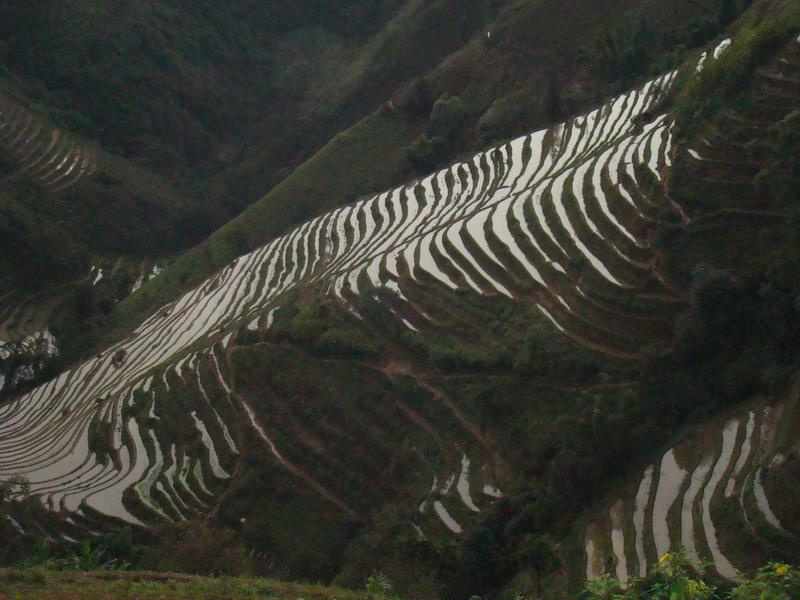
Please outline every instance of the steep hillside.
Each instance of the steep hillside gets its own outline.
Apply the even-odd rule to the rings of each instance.
[[[480,143],[479,127],[467,119],[488,85],[465,86],[458,101],[442,95],[460,80],[461,67],[525,21],[553,10],[552,4],[516,3],[500,13],[490,36],[478,35],[421,81],[333,140],[252,207],[147,285],[153,263],[93,263],[92,283],[136,272],[135,294],[116,309],[104,337],[114,341],[35,386],[0,404],[3,560],[26,553],[43,537],[55,548],[91,537],[108,549],[128,545],[124,559],[179,569],[193,540],[208,540],[215,528],[257,573],[330,580],[357,587],[379,569],[409,596],[459,598],[500,592],[565,597],[604,570],[625,579],[679,545],[712,562],[708,572],[724,581],[771,558],[798,559],[797,475],[798,267],[796,210],[800,51],[800,4],[759,1],[727,33],[693,53],[676,47],[665,70],[656,57],[632,53],[645,67],[630,71],[611,30],[598,27],[606,58],[563,69],[570,83],[606,80],[601,104],[397,185],[399,173],[409,174]],[[439,136],[446,148],[429,163],[414,153]],[[32,308],[20,308],[6,322],[47,322]],[[633,2],[607,6],[610,25],[622,23]],[[557,83],[543,95],[554,115],[561,88]],[[595,23],[576,16],[575,31],[594,32]],[[99,175],[89,174],[64,193],[89,185]],[[134,557],[129,536],[150,551]],[[591,103],[589,96],[574,96],[574,107]],[[646,2],[635,15],[659,13]],[[47,335],[25,343],[48,347]]]
[[[605,0],[599,3],[580,0],[567,3],[533,2],[516,4],[500,11],[496,19],[466,37],[461,46],[428,72],[422,71],[407,88],[403,78],[395,78],[393,102],[386,104],[373,97],[371,105],[381,108],[335,138],[235,220],[183,256],[158,280],[121,306],[110,326],[119,336],[157,307],[173,299],[236,257],[284,233],[300,223],[331,208],[466,157],[499,140],[507,140],[522,131],[553,123],[612,97],[637,80],[655,76],[680,63],[689,49],[719,33],[715,3],[680,2],[671,8],[622,0]],[[434,4],[415,18],[423,29],[419,36],[433,37],[439,42],[443,33],[433,16],[462,11]],[[417,51],[400,20],[384,43],[401,56]],[[560,100],[555,108],[547,101],[552,84],[556,84]],[[630,53],[635,51],[636,67],[624,68],[621,63],[630,64]],[[705,35],[690,34],[705,22]],[[638,31],[635,43],[628,43],[631,31]],[[266,161],[257,159],[256,169]],[[233,168],[237,179],[243,176]]]
[[[736,579],[738,569],[751,568],[765,556],[796,557],[799,549],[792,505],[797,483],[793,465],[797,452],[796,421],[798,394],[796,384],[783,394],[769,394],[770,383],[793,369],[793,328],[781,315],[794,286],[791,273],[796,266],[796,232],[791,231],[797,178],[784,166],[797,159],[789,140],[795,140],[800,81],[795,77],[800,67],[800,39],[763,64],[757,60],[781,45],[789,23],[766,22],[750,33],[691,87],[681,111],[696,111],[690,120],[682,116],[686,139],[671,179],[671,195],[686,208],[688,221],[681,235],[669,234],[662,245],[674,269],[685,272],[702,257],[725,271],[694,273],[706,281],[707,290],[698,296],[699,305],[688,318],[706,320],[701,337],[693,334],[680,341],[679,352],[684,362],[698,360],[701,353],[711,352],[720,365],[733,360],[737,379],[723,382],[723,387],[738,394],[759,393],[743,407],[679,440],[643,472],[635,487],[629,486],[585,532],[586,576],[592,579],[608,569],[621,580],[643,572],[647,564],[682,544],[692,556],[709,560],[715,572],[727,580]],[[753,304],[751,285],[757,285],[764,313]],[[769,364],[771,370],[754,373],[752,363]],[[725,288],[741,297],[733,302],[724,300]],[[740,338],[749,339],[752,345],[742,356]],[[747,281],[762,269],[767,272],[757,281]],[[757,345],[762,329],[771,337]],[[787,19],[798,19],[796,6]]]
[[[329,94],[324,114],[315,115],[325,91],[309,84],[313,77],[327,89],[343,75],[378,70],[383,78],[393,76],[379,50],[398,37],[396,21],[429,28],[431,11],[441,15],[441,8],[409,6],[392,20],[401,3],[306,3],[300,12],[289,2],[218,7],[200,3],[134,3],[122,14],[113,2],[73,3],[67,8],[45,1],[22,7],[2,7],[0,48],[5,60],[1,77],[3,119],[0,125],[0,249],[0,290],[4,354],[16,355],[1,371],[16,391],[44,379],[91,351],[91,341],[105,329],[104,314],[153,276],[152,268],[195,244],[253,200],[243,189],[229,190],[228,180],[247,186],[243,170],[229,176],[222,172],[228,162],[256,167],[259,193],[281,179],[284,172],[362,114],[364,103],[345,99],[363,91],[355,79],[343,93]],[[30,340],[46,338],[58,344],[58,359],[37,351]],[[457,46],[460,32],[454,37],[442,36],[442,53]],[[417,66],[438,55],[415,57]],[[99,268],[107,277],[94,277]],[[347,68],[358,60],[358,69]]]
[[[147,169],[168,177],[213,217],[216,228],[250,204],[333,137],[372,111],[419,71],[425,72],[463,44],[505,2],[477,0],[465,4],[444,0],[428,3],[415,1],[315,2],[245,2],[222,6],[205,2],[136,1],[121,9],[113,2],[72,3],[67,8],[48,0],[29,5],[3,7],[0,51],[5,59],[0,86],[36,106],[52,120]],[[437,31],[436,44],[427,44],[420,53],[419,39],[431,40],[431,31]]]
[[[304,3],[300,9],[292,2],[243,2],[222,6],[209,2],[165,2],[138,0],[122,7],[111,1],[75,2],[68,5],[42,0],[33,4],[4,6],[0,14],[4,75],[19,86],[26,96],[50,109],[67,126],[165,174],[177,174],[198,166],[210,171],[221,161],[220,145],[232,143],[263,111],[263,103],[276,100],[276,79],[284,77],[278,62],[287,58],[278,51],[292,31],[317,31],[316,39],[321,48],[308,49],[306,61],[322,61],[327,50],[329,61],[346,62],[349,39],[352,46],[379,30],[403,2],[332,2],[323,0]],[[303,67],[296,56],[289,63],[297,70]]]
[[[153,252],[173,252],[197,240],[209,227],[209,217],[188,202],[168,180],[138,168],[126,160],[108,153],[70,131],[62,129],[18,102],[2,96],[0,104],[0,147],[3,153],[2,178],[2,244],[0,284],[4,290],[33,291],[67,281],[88,267],[88,257],[102,253],[113,255],[146,255]]]
[[[457,47],[497,9],[492,3],[475,2],[460,12],[460,20],[442,19],[454,9],[449,2],[305,3],[301,11],[291,2],[216,7],[202,3],[134,3],[122,14],[112,2],[74,3],[65,9],[45,0],[25,7],[3,7],[0,51],[6,59],[0,79],[5,105],[2,203],[2,292],[2,313],[35,313],[42,328],[23,335],[54,334],[62,350],[59,361],[68,362],[90,353],[97,333],[107,328],[103,317],[136,286],[138,265],[159,263],[195,244],[285,177],[289,170],[386,99],[416,71],[428,69]],[[126,276],[99,289],[86,283],[89,265],[121,263]],[[78,190],[74,185],[86,171],[79,148],[103,161],[103,169]],[[386,161],[376,189],[403,178],[404,165]],[[439,44],[424,53],[404,51],[437,27]],[[321,210],[312,197],[294,209],[297,223]],[[239,239],[225,238],[226,257],[246,250]],[[23,342],[17,334],[2,339],[7,347]],[[6,334],[21,329],[13,322],[4,324]],[[355,160],[349,162],[343,166],[356,173]],[[52,294],[65,300],[53,307]]]
[[[50,377],[71,360],[81,346],[80,340],[93,331],[96,314],[105,314],[154,274],[153,268],[164,258],[195,242],[210,229],[211,216],[182,196],[171,182],[110,153],[70,131],[58,127],[28,106],[3,95],[0,99],[0,150],[4,158],[0,168],[0,349],[4,363],[0,371],[8,380],[5,391]],[[37,348],[45,338],[48,348]]]
[[[200,2],[167,7],[157,3],[138,3],[123,16],[109,3],[77,4],[62,13],[47,1],[25,10],[9,8],[4,46],[8,58],[3,87],[39,115],[95,140],[150,170],[164,174],[184,201],[170,201],[168,214],[122,202],[106,193],[69,206],[89,207],[84,213],[68,214],[46,194],[40,210],[30,211],[25,191],[8,190],[13,207],[12,238],[25,237],[25,253],[7,252],[17,286],[41,288],[51,277],[36,264],[59,264],[59,275],[85,273],[87,261],[162,261],[199,240],[253,203],[250,209],[195,248],[107,320],[100,309],[78,329],[62,327],[76,319],[71,310],[61,311],[48,327],[66,347],[63,361],[86,357],[125,333],[158,307],[175,298],[231,260],[324,211],[468,155],[495,141],[580,111],[640,80],[679,63],[686,50],[716,35],[720,27],[716,1],[682,1],[671,8],[628,0],[565,3],[440,2],[335,6],[315,2],[296,14],[281,2],[249,8],[212,8]],[[68,57],[98,54],[88,70]],[[93,238],[121,240],[97,253]],[[114,52],[99,52],[108,38],[117,40]],[[27,256],[49,253],[50,259],[28,263]],[[133,221],[116,227],[118,217],[131,214]],[[70,248],[64,256],[54,256],[54,247]],[[65,30],[82,32],[79,36],[62,36]],[[5,308],[16,311],[20,298]],[[118,247],[135,250],[120,256]]]
[[[796,478],[786,471],[796,470],[797,443],[796,432],[797,389],[793,389],[788,398],[777,406],[763,406],[763,399],[748,411],[701,429],[671,448],[655,463],[647,466],[635,487],[627,487],[624,495],[616,499],[602,518],[590,524],[585,533],[587,579],[596,578],[608,568],[622,582],[635,575],[644,575],[648,566],[669,552],[684,546],[693,559],[707,558],[716,574],[728,580],[735,580],[739,571],[757,566],[765,556],[795,558],[799,549],[792,505],[796,487],[786,488],[786,481],[796,484]],[[779,509],[780,518],[773,508]]]

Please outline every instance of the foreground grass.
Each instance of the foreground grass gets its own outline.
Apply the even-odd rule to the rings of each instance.
[[[260,578],[216,578],[149,572],[56,572],[39,569],[0,569],[0,600],[143,600],[147,599],[190,600],[286,599],[297,600],[358,600],[376,597],[367,593],[326,587],[317,585],[289,583]]]

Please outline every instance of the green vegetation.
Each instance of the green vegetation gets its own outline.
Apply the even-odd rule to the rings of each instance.
[[[606,575],[589,582],[582,597],[586,600],[789,600],[800,596],[800,569],[784,563],[772,562],[760,568],[752,578],[743,577],[734,587],[723,588],[716,582],[703,576],[704,566],[695,563],[688,558],[685,551],[667,553],[654,565],[646,577],[634,577],[629,580],[625,589],[621,589],[618,581]]]
[[[191,247],[280,183],[298,166],[340,133],[347,139],[349,129],[369,115],[405,83],[457,49],[503,3],[475,2],[466,8],[451,0],[426,3],[377,0],[366,2],[307,1],[299,11],[294,2],[246,2],[220,8],[205,2],[178,4],[135,2],[121,12],[113,2],[103,1],[63,8],[52,1],[43,0],[25,6],[0,8],[0,88],[42,118],[101,144],[106,151],[102,173],[65,197],[51,199],[29,186],[4,184],[0,204],[2,289],[34,290],[80,277],[96,253],[164,259]],[[375,118],[361,127],[365,143],[375,144],[374,160],[386,159],[380,175],[373,176],[367,166],[346,159],[351,150],[346,143],[335,150],[340,168],[316,180],[314,194],[295,187],[273,212],[274,202],[248,215],[250,232],[227,229],[213,245],[211,264],[201,259],[178,267],[182,290],[240,254],[337,203],[347,202],[409,176],[406,160],[391,162],[392,152],[402,157],[402,142],[418,135],[415,122],[374,127]],[[69,354],[75,359],[94,343],[90,326]],[[66,321],[75,316],[66,309],[59,311]],[[2,163],[4,177],[15,166]],[[342,188],[340,195],[319,193]],[[253,227],[267,226],[253,237]]]
[[[232,139],[258,118],[264,102],[275,101],[285,74],[279,71],[287,55],[281,48],[291,44],[289,33],[305,28],[326,32],[341,44],[370,37],[393,14],[394,3],[383,0],[364,2],[335,2],[320,0],[305,3],[300,11],[291,2],[244,2],[219,7],[207,2],[170,4],[135,1],[122,10],[112,2],[100,1],[63,7],[56,3],[43,0],[23,6],[5,6],[0,13],[0,53],[3,58],[3,76],[16,82],[24,94],[54,113],[63,124],[87,136],[95,137],[107,148],[144,162],[162,173],[173,174],[200,166],[206,169],[219,161],[210,150],[212,144]],[[321,60],[313,56],[294,57],[289,68],[303,69],[302,60]],[[324,51],[336,52],[335,46]]]
[[[5,600],[220,600],[264,600],[275,599],[296,600],[301,598],[308,600],[374,600],[386,597],[381,589],[361,592],[310,584],[290,583],[260,578],[202,577],[151,572],[55,572],[43,569],[0,569],[0,599]]]
[[[105,155],[101,160],[99,174],[58,196],[47,193],[30,182],[22,181],[6,185],[0,192],[0,282],[6,290],[32,291],[75,280],[88,272],[90,258],[100,255],[126,256],[132,259],[149,256],[168,255],[199,241],[210,230],[213,219],[207,210],[188,201],[165,179],[142,170],[119,158]]]
[[[719,60],[705,68],[701,74],[689,81],[676,107],[676,116],[685,133],[699,126],[731,103],[732,99],[750,84],[756,70],[769,57],[800,30],[800,7],[796,2],[776,3],[765,2],[758,5],[748,13],[738,29],[734,41]]]
[[[238,256],[283,233],[312,216],[389,186],[406,164],[402,149],[396,140],[410,137],[418,131],[418,125],[386,111],[381,111],[331,140],[324,148],[240,216],[231,221],[200,245],[181,256],[167,271],[121,305],[117,312],[126,327],[142,314],[174,298],[178,292],[196,284]]]
[[[667,28],[653,18],[652,9],[646,6],[636,7],[608,26],[600,33],[594,43],[581,49],[580,59],[588,64],[603,82],[627,87],[644,76],[651,76],[679,65],[686,51],[701,47],[723,34],[725,28],[750,6],[752,0],[717,0],[694,7],[694,13],[687,16],[683,26],[676,27],[674,22]],[[684,10],[675,5],[674,11]]]
[[[430,111],[428,127],[426,133],[417,138],[406,150],[406,157],[413,166],[422,171],[433,171],[454,154],[452,146],[462,137],[463,129],[467,122],[469,116],[466,107],[460,97],[456,96],[448,97],[443,96],[434,103]]]
[[[51,280],[43,265],[68,263],[57,274],[64,279],[78,276],[94,252],[169,257],[193,245],[234,216],[251,208],[180,258],[175,266],[122,306],[112,320],[84,328],[69,355],[73,360],[100,346],[92,331],[124,333],[150,312],[242,254],[324,210],[400,182],[497,141],[550,122],[555,116],[552,91],[559,96],[559,116],[569,114],[623,88],[620,81],[609,83],[580,60],[580,48],[601,37],[631,9],[627,1],[609,0],[577,12],[557,3],[441,0],[431,2],[310,3],[298,12],[287,3],[219,8],[195,3],[166,7],[136,3],[123,15],[107,1],[61,11],[43,0],[33,9],[5,8],[8,23],[18,23],[3,39],[9,88],[51,119],[88,135],[150,170],[169,175],[174,191],[120,199],[115,190],[143,189],[144,171],[120,185],[92,187],[60,204],[65,209],[29,211],[22,193],[12,192],[15,214],[20,214],[7,239],[18,239],[18,230],[44,232],[45,243],[26,244],[7,254],[15,283],[35,286]],[[715,11],[716,3],[682,0],[673,8],[654,6],[625,19],[640,22],[644,17],[651,31],[682,30],[697,15]],[[675,36],[666,36],[656,52],[663,56],[670,48],[673,63],[682,55]],[[59,235],[65,235],[64,257],[48,250]],[[88,63],[72,59],[89,52],[99,55]],[[100,52],[106,39],[115,39],[113,52]],[[119,180],[117,161],[109,177]],[[80,31],[80,36],[62,36],[65,30]]]

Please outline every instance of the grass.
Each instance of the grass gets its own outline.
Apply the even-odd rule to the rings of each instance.
[[[282,582],[263,578],[225,577],[216,578],[148,572],[56,572],[37,569],[0,569],[0,600],[134,600],[157,599],[180,600],[230,600],[251,599],[356,600],[364,598],[376,598],[374,594],[310,584]]]

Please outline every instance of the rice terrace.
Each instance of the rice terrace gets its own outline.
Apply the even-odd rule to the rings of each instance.
[[[0,598],[621,598],[797,598],[800,591],[800,357],[800,3],[795,0],[563,0],[408,0],[195,3],[133,2],[124,7],[106,0],[60,4],[45,0],[0,9],[0,476]]]

